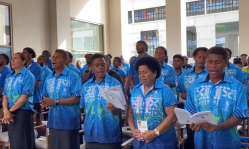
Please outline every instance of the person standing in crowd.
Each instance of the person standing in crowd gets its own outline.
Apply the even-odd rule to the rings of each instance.
[[[121,69],[120,70],[121,60],[119,57],[114,57],[113,62],[113,66],[114,68],[112,70],[119,74],[121,77],[124,84],[126,80],[126,76],[125,72]]]
[[[54,70],[53,74],[48,75],[45,81],[43,91],[43,99],[41,102],[42,107],[49,108],[49,111],[47,127],[49,130],[50,138],[49,145],[51,149],[61,149],[65,148],[70,149],[79,149],[79,142],[80,114],[80,108],[79,106],[80,100],[81,82],[79,77],[75,73],[71,71],[65,66],[68,61],[68,54],[65,50],[57,49],[54,54],[52,58],[52,66]]]
[[[80,71],[72,64],[73,55],[69,52],[67,50],[68,56],[68,62],[66,64],[67,68],[78,75],[78,77],[82,78],[81,77]]]
[[[51,71],[53,71],[51,59],[51,54],[48,50],[44,50],[42,53],[42,57],[43,56],[48,60],[47,64],[46,64]]]
[[[147,43],[141,40],[136,43],[136,48],[138,55],[138,57],[133,60],[132,61],[130,65],[129,78],[129,82],[131,89],[133,89],[135,85],[139,84],[140,82],[138,75],[138,73],[136,72],[134,67],[137,60],[142,57],[147,56],[149,55],[146,53],[148,49],[148,47]]]
[[[77,60],[76,63],[76,68],[81,72],[83,68],[82,65],[81,61],[79,60]]]
[[[177,54],[173,56],[173,65],[175,72],[176,76],[175,77],[175,81],[176,87],[173,88],[173,91],[176,96],[179,103],[178,106],[179,108],[183,108],[184,107],[184,103],[182,103],[186,101],[182,100],[180,102],[180,93],[177,89],[177,87],[179,83],[179,79],[181,75],[185,72],[185,69],[182,68],[182,65],[184,61],[184,57],[182,55],[178,54]]]
[[[249,82],[246,89],[247,102],[247,106],[249,107]]]
[[[243,67],[248,66],[247,61],[247,56],[249,55],[245,54],[241,54],[240,58],[241,58],[243,65]]]
[[[89,70],[90,70],[90,59],[92,55],[93,54],[86,54],[85,57],[86,63],[83,67],[80,72],[81,76],[81,80],[83,80],[84,72],[84,71]]]
[[[40,81],[38,89],[37,89],[39,93],[39,101],[43,100],[42,99],[43,89],[44,87],[44,83],[48,75],[52,73],[52,72],[47,66],[46,67],[47,61],[46,57],[45,57],[41,55],[41,57],[40,55],[37,59],[37,63],[41,66],[42,70],[42,74],[41,81]],[[41,120],[41,116],[39,113],[37,116],[37,125],[41,125],[42,124]],[[42,128],[40,129],[38,129],[38,136],[44,135],[45,130],[42,130]]]
[[[2,120],[8,127],[8,132],[10,144],[10,149],[35,149],[34,121],[33,118],[34,111],[33,106],[33,98],[35,82],[35,79],[32,73],[25,68],[25,66],[28,62],[25,55],[21,53],[15,53],[12,58],[11,63],[14,70],[12,73],[7,76],[3,93],[3,110],[4,116]]]
[[[240,58],[235,58],[233,64],[237,66],[242,69],[243,65],[243,64]],[[243,76],[246,82],[245,82],[244,86],[246,86],[249,80],[249,72],[243,71],[242,72]]]
[[[193,53],[193,58],[195,62],[195,66],[185,71],[179,78],[179,80],[177,88],[178,91],[181,92],[181,98],[185,100],[186,100],[187,96],[187,94],[192,83],[196,81],[198,79],[205,76],[208,72],[205,66],[206,58],[206,53],[208,49],[204,47],[200,47],[196,49],[195,49]],[[187,126],[187,133],[188,139],[186,145],[186,149],[194,149],[194,130],[193,132],[190,128],[189,130],[189,125],[185,125]]]
[[[90,70],[85,70],[84,72],[82,84],[83,86],[85,82],[86,83],[92,76],[92,71]]]
[[[188,65],[188,60],[189,60],[187,56],[183,56],[184,58],[184,62],[182,68],[183,66],[183,69],[187,70],[188,69],[193,67],[189,64]]]
[[[242,121],[248,118],[248,110],[245,90],[242,84],[238,81],[230,77],[224,72],[224,68],[228,65],[227,53],[225,49],[221,47],[213,47],[208,50],[207,55],[207,59],[206,66],[208,71],[207,75],[194,82],[189,90],[187,99],[185,109],[192,114],[199,112],[207,111],[211,111],[217,124],[218,125],[214,125],[206,121],[197,123],[192,123],[190,127],[195,133],[195,138],[194,140],[196,149],[240,149],[240,137],[238,132],[237,127]]]
[[[130,81],[130,77],[128,76],[126,80],[125,87],[125,94],[126,100],[128,100],[130,96],[131,92],[132,88],[131,90]],[[131,62],[136,58],[138,58],[136,56],[132,56],[131,58],[130,56],[129,63],[131,67]],[[128,73],[130,70],[129,68]],[[129,73],[128,74],[129,76]]]
[[[131,56],[133,57],[130,57],[129,63],[131,66],[131,62],[136,58],[138,58],[136,56]]]
[[[174,109],[178,103],[172,91],[164,84],[160,82],[157,78],[159,78],[161,73],[161,66],[158,61],[158,60],[152,57],[143,57],[138,60],[135,65],[135,70],[138,72],[141,83],[135,86],[132,92],[128,109],[128,123],[134,137],[133,146],[140,149],[178,149],[178,142],[176,136],[174,125],[177,120]],[[143,131],[139,128],[138,123],[143,121],[144,127],[148,130]]]
[[[104,89],[104,90],[108,90],[109,88],[117,86],[122,86],[117,80],[112,77],[110,77],[106,71],[107,67],[104,56],[101,54],[94,54],[91,58],[91,69],[94,73],[94,77],[93,77],[83,85],[81,92],[81,100],[80,107],[85,108],[85,112],[86,116],[84,124],[84,132],[86,144],[86,149],[121,149],[121,144],[122,140],[120,131],[121,132],[119,124],[119,115],[121,111],[120,109],[114,107],[111,103],[107,102],[99,92],[98,85]]]
[[[158,48],[157,46],[155,53],[155,57],[159,62],[161,66],[161,73],[159,78],[158,79],[158,80],[166,85],[171,88],[174,87],[175,87],[175,75],[174,68],[165,63],[165,61],[164,61],[168,56],[167,57],[167,52],[166,48],[165,48],[161,46],[159,46]]]
[[[119,81],[122,86],[123,86],[123,81],[120,75],[118,74],[114,71],[110,69],[111,61],[110,57],[108,55],[104,55],[105,60],[107,68],[107,71],[108,75],[109,75]]]
[[[9,63],[9,57],[5,54],[0,54],[0,108],[2,108],[2,96],[3,98],[2,94],[4,89],[5,81],[6,78],[11,72],[10,68],[7,66]]]
[[[33,95],[34,110],[38,111],[37,112],[36,122],[39,123],[40,123],[41,108],[40,103],[39,103],[41,99],[40,97],[39,90],[38,91],[39,84],[42,78],[42,69],[40,65],[32,59],[36,57],[36,53],[35,52],[32,48],[27,47],[25,48],[24,48],[22,52],[26,57],[27,58],[27,62],[26,69],[28,70],[34,75],[35,79],[34,96]]]
[[[123,56],[120,56],[121,62],[120,68],[124,71],[126,76],[128,76],[129,75],[130,65],[124,61],[124,60]]]
[[[249,56],[247,56],[247,62],[248,66],[243,67],[242,70],[248,72],[249,72]]]
[[[247,83],[246,82],[241,69],[233,64],[229,62],[230,57],[231,59],[232,51],[230,49],[226,48],[225,48],[227,52],[227,56],[228,62],[227,66],[224,70],[224,71],[226,74],[227,75],[232,78],[234,78],[241,82],[243,84]]]
[[[107,54],[107,56],[109,56],[111,60],[112,63],[112,56],[111,54]],[[113,64],[111,64],[110,67],[110,68],[112,71],[114,67]]]

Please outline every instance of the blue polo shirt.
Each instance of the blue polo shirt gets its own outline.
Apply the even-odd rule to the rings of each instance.
[[[141,57],[136,57],[131,63],[130,68],[129,75],[134,76],[134,85],[136,85],[140,83],[139,76],[138,77],[138,72],[135,71],[135,65],[136,61]],[[144,56],[149,56],[146,52]]]
[[[35,63],[33,59],[32,61],[28,66],[27,64],[26,69],[30,71],[34,76],[35,77],[35,81],[41,81],[42,77],[42,69],[40,65],[36,62]],[[34,93],[34,96],[33,103],[39,103],[40,99],[40,94],[37,88]]]
[[[45,81],[48,75],[52,73],[52,72],[48,67],[44,65],[42,68],[42,78],[39,84],[39,86],[37,90],[38,90],[40,96],[39,97],[39,103],[42,99],[43,89]]]
[[[243,77],[244,75],[245,83],[244,85],[246,86],[248,84],[249,80],[249,72],[242,71]]]
[[[130,102],[130,106],[132,107],[134,119],[135,127],[138,128],[137,123],[138,120],[146,120],[148,123],[148,130],[154,130],[157,126],[161,124],[162,122],[167,116],[165,109],[172,106],[177,104],[178,103],[175,97],[175,96],[169,87],[162,83],[157,80],[154,87],[148,92],[146,96],[144,96],[144,94],[141,88],[141,86],[143,87],[141,83],[135,86],[131,94]],[[143,142],[139,141],[135,138],[134,139],[133,144],[135,148],[148,149],[173,149],[177,148],[178,142],[177,140],[174,126],[172,126],[168,131],[155,138],[155,139],[148,143]],[[152,100],[149,102],[150,98]]]
[[[232,117],[237,117],[243,119],[248,119],[248,111],[245,90],[242,84],[238,81],[226,75],[224,77],[221,81],[214,85],[209,79],[207,74],[206,76],[199,79],[192,84],[189,90],[188,95],[185,106],[185,109],[189,112],[194,114],[195,113],[205,111],[211,111],[217,123],[220,124],[226,121]],[[218,131],[211,133],[208,132],[203,129],[200,131],[196,131],[194,140],[196,149],[209,149],[213,148],[218,149],[240,149],[240,137],[238,132],[237,127],[234,127],[229,129]]]
[[[235,79],[239,81],[243,84],[247,83],[246,82],[241,69],[237,66],[229,62],[228,66],[224,69],[224,71],[226,74],[227,75],[230,77]]]
[[[127,76],[129,75],[130,65],[128,63],[124,62],[123,67],[121,68],[125,73],[126,77]]]
[[[77,74],[79,78],[80,77],[81,79],[81,75],[80,72],[74,65],[70,64],[69,65],[67,68]]]
[[[21,96],[22,95],[29,95],[28,99],[27,100],[23,106],[18,109],[29,110],[34,111],[33,106],[33,99],[35,80],[33,74],[24,67],[23,67],[20,73],[15,74],[15,71],[8,75],[5,81],[4,92],[3,90],[3,95],[6,95],[8,100],[8,108],[11,108]]]
[[[100,93],[98,88],[97,85],[101,86],[104,90],[106,90],[112,87],[119,86],[117,85],[121,86],[121,84],[115,79],[110,76],[106,73],[105,79],[98,83],[95,81],[95,77],[93,77],[84,84],[81,91],[81,99],[80,106],[81,108],[85,108],[86,114],[84,125],[84,129],[85,141],[88,142],[109,143],[117,143],[122,142],[121,133],[120,135],[119,119],[119,115],[113,115],[112,112],[111,112],[106,109],[107,101]]]
[[[113,64],[111,64],[110,67],[111,71],[114,67]]]
[[[114,71],[122,77],[126,77],[125,73],[122,69],[118,67],[118,69],[116,70],[113,68],[112,70]]]
[[[203,71],[202,71],[199,73],[195,72],[195,66],[187,70],[179,77],[179,81],[178,84],[179,82],[177,89],[178,91],[188,93],[189,88],[192,83],[193,83],[198,79],[207,75],[208,73],[207,68],[206,70],[206,66],[205,65]]]
[[[52,71],[54,71],[53,67],[52,69],[52,63],[50,58],[47,64],[48,68]]]
[[[177,89],[177,88],[179,84],[180,78],[182,75],[182,73],[183,75],[186,70],[182,68],[181,72],[180,73],[175,75],[175,82],[176,86],[172,88],[171,88],[173,92],[176,96],[178,101],[179,101],[180,97],[180,93]]]
[[[249,97],[249,82],[246,89],[246,95],[248,99]]]
[[[164,62],[162,66],[161,67],[161,74],[159,78],[157,79],[162,83],[167,84],[171,84],[173,88],[174,86],[175,88],[175,72],[173,67],[171,66],[170,66]]]
[[[68,98],[73,97],[79,97],[80,95],[81,86],[81,82],[79,78],[75,73],[71,71],[66,67],[65,67],[60,75],[57,76],[54,71],[53,73],[48,75],[45,81],[43,91],[43,96],[51,98],[56,100]],[[63,130],[74,130],[79,129],[80,123],[80,109],[79,104],[66,105],[62,105],[58,104],[60,105],[55,105],[49,109],[48,122],[47,127],[50,128],[58,129]]]
[[[11,71],[9,67],[7,66],[3,67],[3,68],[0,72],[0,90],[4,87],[5,83],[5,80],[9,73],[10,75]]]

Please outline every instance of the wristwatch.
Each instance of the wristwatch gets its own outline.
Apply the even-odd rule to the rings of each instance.
[[[156,129],[154,129],[155,132],[158,137],[160,134],[160,132]]]
[[[60,101],[61,100],[56,100],[56,105],[59,105]]]

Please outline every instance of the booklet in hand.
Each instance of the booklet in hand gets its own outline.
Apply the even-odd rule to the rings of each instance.
[[[98,85],[98,88],[100,93],[103,97],[105,99],[113,105],[113,106],[122,110],[125,110],[126,102],[123,92],[122,88],[120,86],[116,86],[108,89],[108,90],[105,91],[102,87]]]
[[[191,114],[187,111],[183,110],[185,109],[175,108],[174,110],[180,124],[191,124],[192,122],[195,123],[206,121],[214,125],[217,125],[217,122],[215,120],[213,115],[211,111],[205,111],[196,113],[191,116]]]

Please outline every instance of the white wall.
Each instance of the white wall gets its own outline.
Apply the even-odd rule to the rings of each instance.
[[[20,52],[21,52],[23,48],[27,47],[31,47],[32,48],[36,51],[37,55],[41,54],[43,50],[50,50],[50,40],[49,13],[48,0],[1,0],[1,2],[5,2],[11,4],[12,4],[13,36],[13,53]]]

